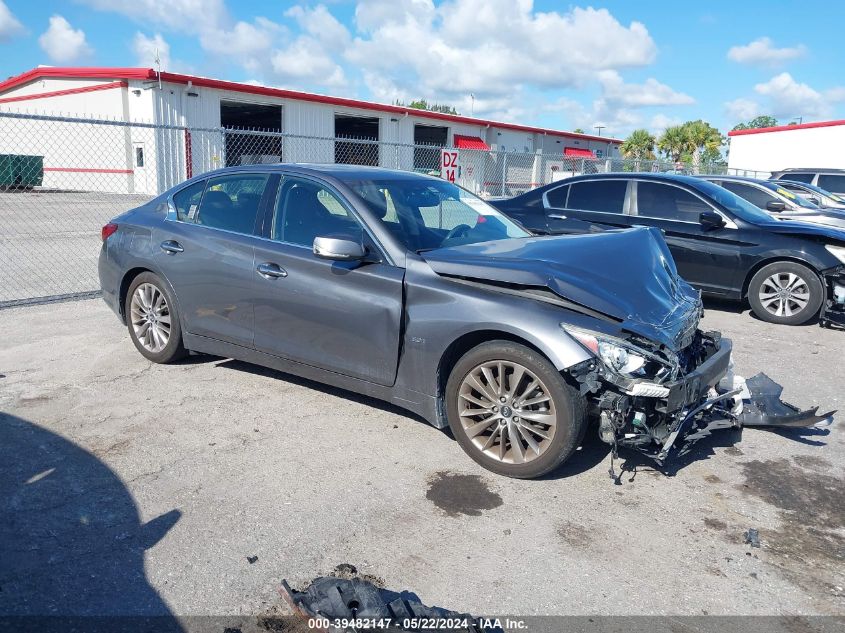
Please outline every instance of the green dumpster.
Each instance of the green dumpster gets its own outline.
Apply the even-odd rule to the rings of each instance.
[[[0,154],[0,187],[8,188],[13,187],[29,187],[41,186],[43,182],[43,156],[29,155]]]

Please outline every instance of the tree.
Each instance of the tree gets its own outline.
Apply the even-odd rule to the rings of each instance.
[[[455,108],[446,104],[440,104],[434,103],[430,104],[424,99],[418,99],[410,102],[407,106],[400,100],[395,100],[393,105],[436,112],[455,115],[459,114]]]
[[[778,125],[778,121],[775,117],[768,115],[762,115],[754,118],[747,122],[743,122],[736,125],[731,130],[758,129],[756,128],[774,127]]]
[[[688,137],[684,125],[668,126],[657,142],[659,150],[673,161],[676,162],[680,161],[682,155],[690,149]]]
[[[637,129],[632,132],[620,146],[620,150],[625,158],[631,158],[635,160],[635,169],[640,170],[640,159],[653,160],[655,156],[654,152],[656,140],[654,136],[645,129]]]
[[[573,132],[579,134],[585,134],[585,131],[581,128],[580,127],[574,129]]]
[[[701,163],[702,152],[706,150],[710,152],[717,151],[724,144],[724,138],[718,129],[714,128],[708,123],[702,120],[696,120],[683,124],[684,131],[687,138],[687,149],[692,153],[692,161],[694,173],[698,173]]]

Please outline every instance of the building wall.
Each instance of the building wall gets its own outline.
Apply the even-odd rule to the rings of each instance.
[[[845,145],[845,125],[805,128],[740,135],[730,137],[730,149],[728,159],[728,165],[730,169],[770,172],[791,167],[809,167],[845,169],[845,153],[842,149]]]

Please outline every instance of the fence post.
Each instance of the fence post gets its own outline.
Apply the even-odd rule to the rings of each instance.
[[[505,195],[506,182],[507,172],[507,165],[508,157],[507,152],[502,152],[503,159],[502,162],[502,169],[501,196],[504,197]]]
[[[190,179],[193,175],[192,154],[192,139],[190,130],[186,127],[184,130],[185,156],[186,166],[186,179]]]

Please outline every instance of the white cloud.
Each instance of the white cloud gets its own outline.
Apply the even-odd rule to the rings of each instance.
[[[666,128],[672,126],[679,125],[683,123],[682,119],[665,115],[666,114],[659,113],[652,117],[649,123],[648,128],[653,134],[658,135],[665,131]]]
[[[356,23],[361,33],[352,43],[346,55],[347,60],[374,73],[381,72],[396,85],[398,91],[414,91],[431,99],[454,101],[474,92],[480,100],[509,95],[516,98],[523,86],[556,88],[581,86],[593,79],[596,71],[646,65],[655,59],[656,47],[645,27],[638,21],[624,27],[605,9],[575,8],[567,12],[535,12],[531,0],[451,0],[435,7],[430,0],[363,0],[356,9]],[[486,112],[478,107],[476,113]]]
[[[318,41],[309,37],[300,37],[286,48],[274,51],[271,60],[271,65],[274,77],[284,85],[295,87],[305,84],[314,84],[338,88],[345,86],[346,78],[342,69],[329,55],[325,54]]]
[[[169,0],[165,2],[158,0],[80,0],[85,4],[99,10],[117,12],[144,24],[159,25],[171,29],[197,33],[217,26],[225,21],[227,14],[223,0]]]
[[[801,116],[805,118],[823,118],[831,116],[833,112],[833,102],[845,100],[845,89],[839,87],[823,92],[819,92],[808,85],[797,81],[788,73],[784,72],[773,77],[767,82],[758,84],[754,88],[756,93],[765,97],[770,105],[767,112],[778,118],[788,118]]]
[[[24,27],[12,13],[4,2],[0,0],[0,42],[5,42],[24,31]]]
[[[625,83],[619,73],[613,70],[599,71],[598,80],[602,87],[603,98],[609,103],[621,106],[634,107],[680,105],[687,105],[696,102],[691,96],[677,91],[653,78],[649,78],[642,84]]]
[[[743,122],[754,118],[762,114],[762,106],[756,101],[745,98],[738,98],[724,104],[726,113],[733,122]]]
[[[155,68],[155,64],[156,54],[159,57],[162,70],[171,70],[170,46],[158,32],[152,37],[148,37],[141,32],[137,32],[134,37],[132,43],[132,48],[139,66],[149,68]]]
[[[727,54],[728,59],[739,63],[750,64],[776,65],[791,60],[802,57],[807,53],[806,47],[802,44],[791,47],[776,48],[769,37],[761,37],[746,45],[736,46],[730,48]]]
[[[295,19],[303,31],[318,41],[329,50],[342,50],[347,47],[351,39],[348,29],[336,19],[324,5],[319,5],[312,9],[307,9],[297,5],[286,12],[285,16]]]
[[[241,21],[237,22],[230,28],[214,26],[202,31],[200,35],[200,43],[203,49],[222,58],[233,59],[252,72],[258,71],[267,58],[275,40],[284,30],[277,24],[265,18],[258,17],[251,23]]]
[[[39,44],[52,61],[63,63],[75,61],[80,58],[93,54],[93,49],[87,44],[84,32],[80,29],[73,29],[69,22],[60,15],[53,15],[49,20],[49,27],[39,38]]]

